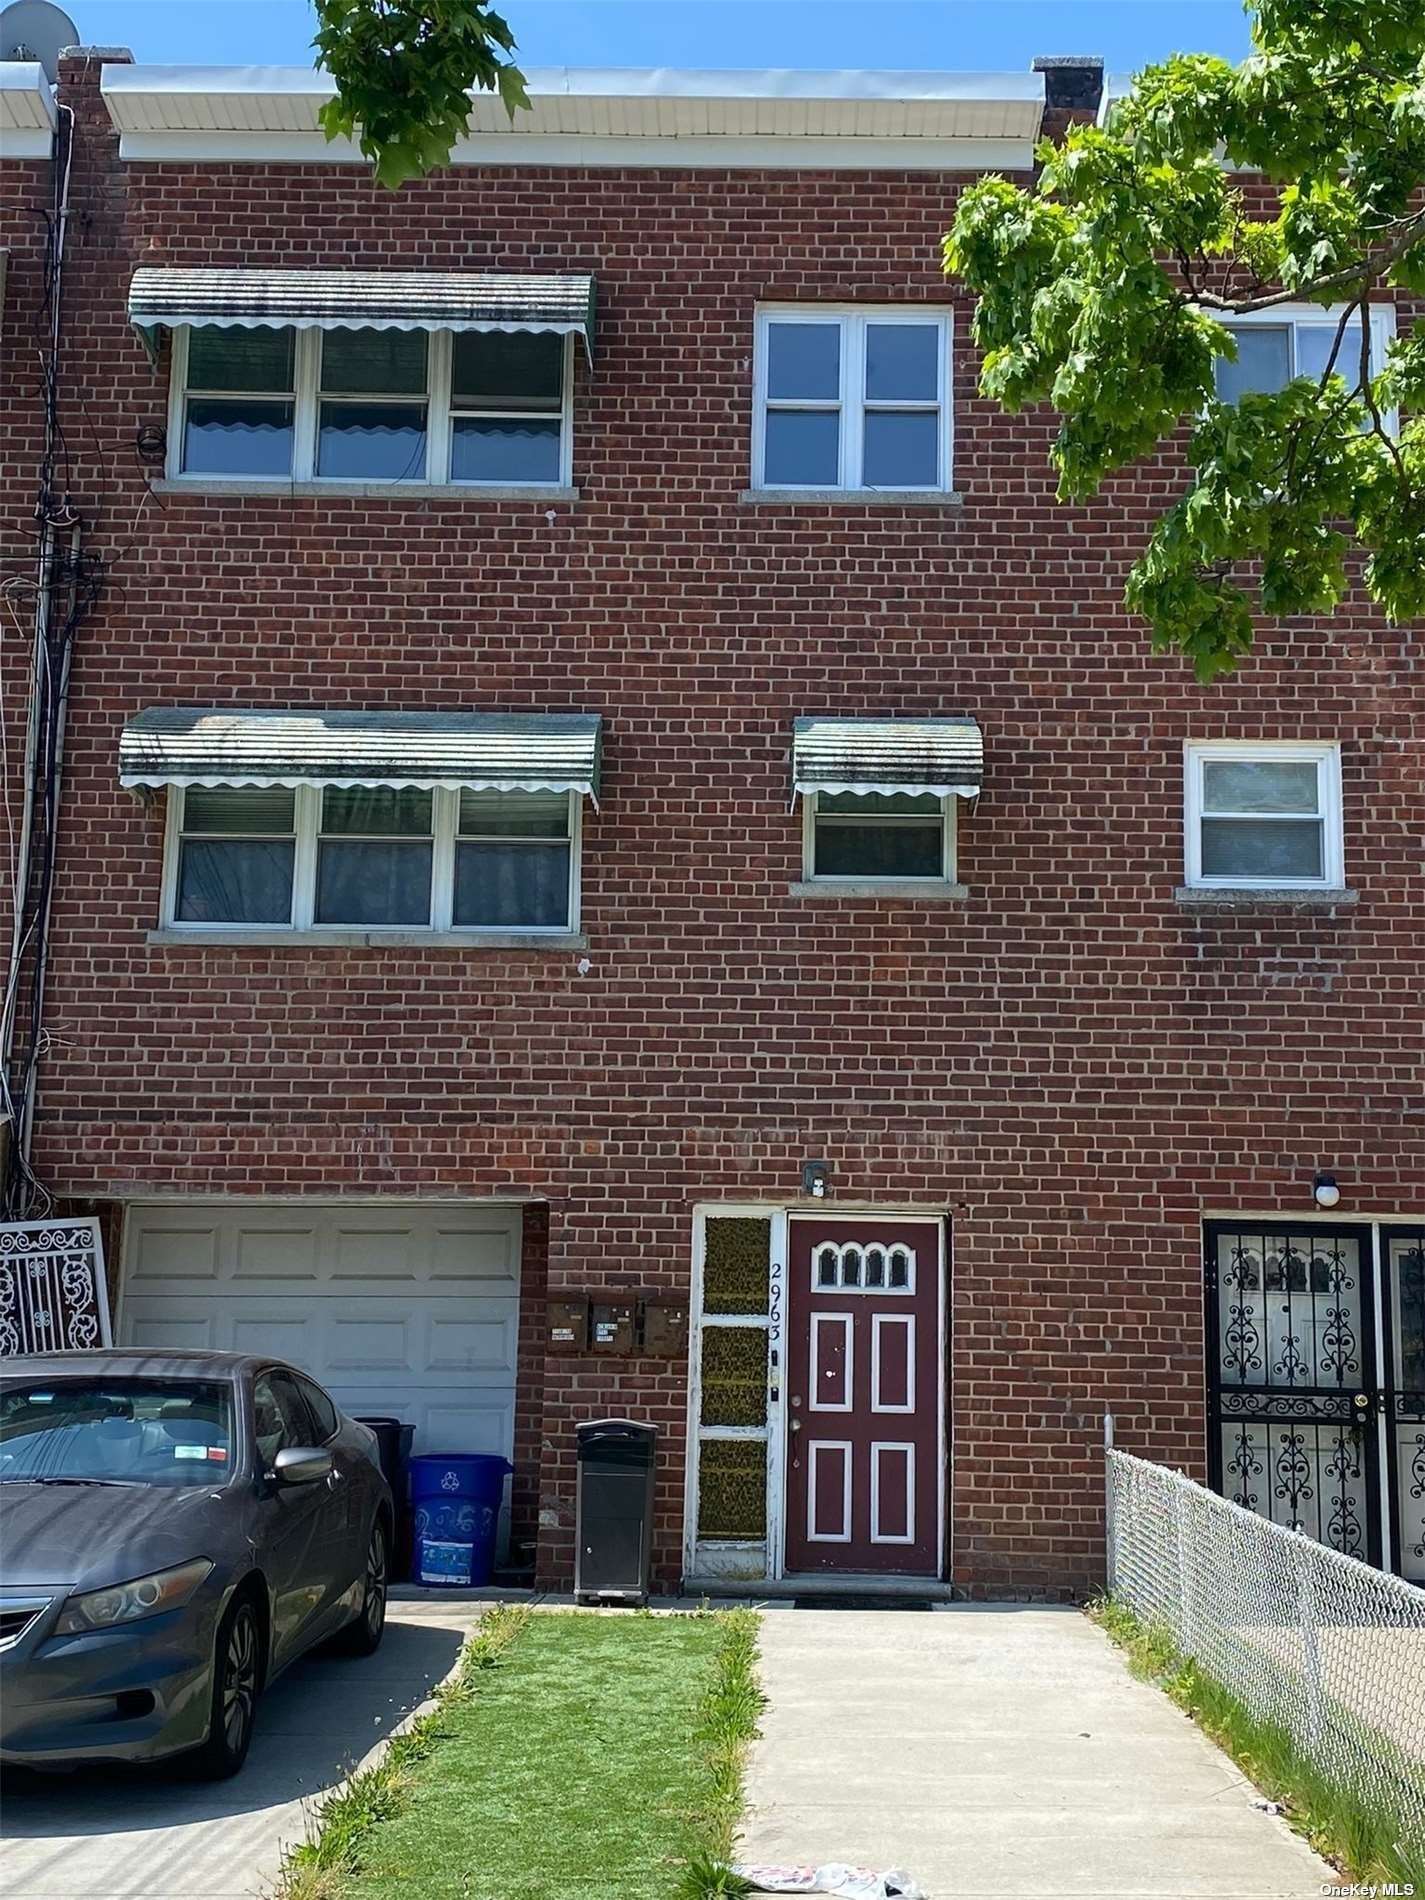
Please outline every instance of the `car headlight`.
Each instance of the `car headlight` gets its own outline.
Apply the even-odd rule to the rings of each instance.
[[[159,1572],[106,1589],[81,1594],[70,1599],[56,1624],[56,1634],[84,1633],[138,1620],[185,1604],[213,1569],[211,1561],[201,1558],[181,1566]]]

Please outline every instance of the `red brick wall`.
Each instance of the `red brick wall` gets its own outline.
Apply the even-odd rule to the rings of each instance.
[[[514,1471],[511,1495],[510,1563],[521,1568],[533,1563],[538,1543],[539,1481],[543,1436],[542,1416],[549,1233],[549,1209],[541,1204],[527,1204],[523,1210],[513,1454]]]
[[[1148,646],[1119,603],[1124,568],[1178,477],[1166,456],[1076,508],[1053,502],[1044,415],[1007,420],[975,395],[968,301],[937,270],[959,180],[928,175],[466,169],[387,196],[352,167],[135,164],[121,202],[96,163],[81,180],[68,433],[78,492],[115,571],[76,658],[66,851],[55,908],[51,1033],[36,1159],[65,1193],[371,1191],[529,1195],[549,1203],[549,1292],[683,1287],[696,1200],[794,1198],[804,1158],[829,1157],[832,1199],[953,1210],[954,1575],[969,1591],[1063,1592],[1100,1575],[1099,1414],[1111,1405],[1128,1448],[1203,1466],[1200,1222],[1204,1209],[1306,1209],[1315,1166],[1334,1165],[1351,1215],[1425,1204],[1421,1087],[1421,630],[1385,627],[1364,609],[1273,629],[1239,679],[1204,690]],[[155,701],[602,711],[607,723],[605,793],[585,824],[586,975],[575,952],[154,946],[163,818],[116,787],[115,736],[124,717]],[[147,498],[132,431],[164,415],[164,392],[121,314],[130,265],[156,263],[593,270],[601,292],[597,371],[577,370],[575,503]],[[770,299],[954,302],[958,510],[739,506],[748,478],[753,307]],[[964,903],[795,899],[801,820],[787,810],[790,722],[806,714],[975,714],[987,733],[987,786],[959,827]],[[1354,910],[1206,915],[1180,909],[1182,740],[1218,736],[1341,740]],[[664,1429],[657,1574],[678,1574],[685,1364],[550,1357],[545,1363],[539,1496],[544,1575],[566,1575],[572,1535],[572,1424],[604,1410],[653,1419]],[[535,1435],[527,1403],[519,1426],[526,1478]]]

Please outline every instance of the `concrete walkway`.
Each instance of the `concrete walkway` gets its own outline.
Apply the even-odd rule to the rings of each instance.
[[[453,1668],[463,1639],[486,1605],[483,1600],[462,1599],[391,1603],[385,1640],[375,1657],[351,1661],[315,1656],[296,1664],[261,1701],[252,1751],[242,1772],[231,1781],[204,1785],[173,1769],[84,1771],[65,1776],[5,1775],[0,1813],[0,1895],[5,1900],[247,1900],[267,1890],[278,1872],[284,1845],[302,1840],[311,1804],[387,1737]]]
[[[1276,1818],[1253,1806],[1255,1789],[1158,1690],[1133,1680],[1110,1642],[1077,1611],[1015,1606],[958,1606],[938,1612],[796,1611],[765,1614],[761,1634],[763,1680],[769,1703],[749,1768],[750,1809],[738,1856],[749,1861],[846,1861],[907,1871],[936,1900],[1321,1900],[1322,1886],[1340,1879]]]

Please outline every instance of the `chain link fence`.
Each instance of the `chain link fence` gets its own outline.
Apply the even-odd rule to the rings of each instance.
[[[1111,1594],[1144,1622],[1170,1631],[1178,1649],[1233,1694],[1256,1719],[1279,1726],[1331,1785],[1397,1817],[1407,1840],[1425,1849],[1425,1591],[1256,1515],[1166,1468],[1108,1449],[1108,1580]]]

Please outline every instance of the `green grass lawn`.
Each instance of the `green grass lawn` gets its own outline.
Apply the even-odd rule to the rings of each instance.
[[[706,1755],[695,1735],[699,1704],[708,1691],[725,1628],[712,1617],[535,1613],[479,1683],[476,1695],[451,1707],[429,1754],[411,1763],[398,1811],[377,1822],[361,1841],[358,1870],[330,1889],[347,1900],[669,1900],[678,1883],[677,1863],[689,1844],[689,1822],[708,1798]]]

